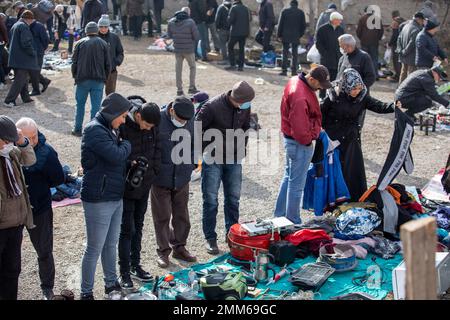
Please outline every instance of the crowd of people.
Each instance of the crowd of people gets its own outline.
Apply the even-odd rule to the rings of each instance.
[[[169,21],[168,34],[175,42],[177,97],[162,107],[139,96],[123,96],[115,91],[118,67],[124,61],[124,52],[119,35],[110,32],[110,18],[104,13],[105,5],[95,0],[86,0],[84,10],[90,1],[100,8],[89,12],[99,14],[93,21],[84,14],[84,37],[74,44],[71,72],[76,84],[76,111],[73,135],[81,137],[81,163],[83,174],[81,193],[86,229],[87,245],[81,261],[81,300],[93,300],[95,271],[100,256],[103,269],[106,295],[134,286],[133,279],[148,283],[154,277],[141,266],[142,237],[145,217],[150,202],[156,241],[156,262],[162,269],[170,266],[170,257],[192,263],[198,260],[187,248],[190,226],[188,203],[191,175],[201,161],[202,225],[206,253],[219,255],[217,227],[219,188],[223,185],[224,201],[225,239],[232,225],[238,223],[242,181],[242,161],[245,157],[248,139],[229,139],[229,132],[247,132],[250,128],[251,105],[256,92],[246,81],[239,81],[231,88],[212,98],[195,87],[195,57],[198,40],[203,43],[200,56],[205,59],[208,49],[202,39],[211,28],[203,18],[215,15],[199,0],[193,0]],[[357,48],[355,38],[342,28],[343,17],[332,5],[319,18],[316,40],[322,63],[307,72],[297,71],[297,59],[292,66],[292,74],[283,91],[280,110],[286,162],[273,215],[287,218],[297,224],[301,224],[300,207],[307,174],[319,135],[322,131],[338,143],[343,177],[350,193],[350,201],[357,201],[367,189],[361,134],[366,109],[378,113],[393,113],[396,107],[407,109],[409,117],[431,106],[432,100],[448,107],[448,101],[437,93],[435,85],[448,76],[435,62],[446,57],[433,37],[439,23],[430,12],[417,12],[413,19],[402,23],[397,12],[392,16],[398,27],[395,44],[402,67],[399,76],[409,73],[397,89],[394,101],[384,102],[370,96],[370,88],[377,78],[378,43],[383,31],[365,30],[364,24],[360,24],[357,33],[363,49]],[[54,296],[55,266],[53,255],[53,215],[50,189],[64,183],[65,175],[57,154],[33,119],[23,117],[15,123],[7,115],[0,115],[0,299],[17,299],[23,228],[27,228],[38,257],[41,288],[45,300]],[[40,94],[39,83],[47,87],[51,81],[41,76],[42,58],[49,40],[36,44],[39,37],[50,37],[32,10],[25,10],[21,3],[15,3],[18,19],[11,28],[9,39],[9,67],[13,69],[15,78],[4,103],[12,107],[20,94],[24,104],[31,101],[27,78],[32,77],[33,95]],[[216,9],[215,21],[218,41],[217,48],[234,63],[234,45],[238,43],[244,47],[250,18],[249,10],[240,0],[226,1]],[[282,41],[285,59],[290,46],[294,53],[305,30],[304,15],[295,0],[280,15],[277,34]],[[260,12],[261,41],[265,49],[270,50],[270,40],[275,25],[272,4],[263,0]],[[71,23],[65,17],[65,8],[57,7],[54,12],[55,46]],[[184,96],[181,75],[183,60],[187,60],[191,70],[189,97]],[[201,122],[203,144],[199,154],[194,151],[194,122]],[[91,98],[91,119],[83,129],[86,99]],[[244,60],[241,51],[237,70],[242,69]],[[288,66],[284,60],[281,74],[286,75]],[[180,150],[187,137],[190,148]],[[183,140],[170,139],[184,133]],[[211,142],[211,131],[219,138]],[[371,14],[367,13],[362,19],[367,21]],[[173,157],[177,151],[182,161]],[[119,264],[119,277],[115,271]]]

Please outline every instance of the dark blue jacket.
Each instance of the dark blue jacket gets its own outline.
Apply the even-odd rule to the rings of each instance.
[[[33,46],[33,36],[28,25],[20,19],[19,21],[15,23],[11,30],[11,36],[9,48],[9,55],[8,66],[11,68],[23,69],[28,70],[40,70],[40,67],[38,65],[37,55],[36,51]]]
[[[416,67],[422,67],[431,68],[434,62],[433,59],[436,56],[443,60],[448,57],[440,47],[436,39],[424,29],[417,35],[416,42]]]
[[[45,52],[45,51],[48,47],[50,41],[45,27],[43,24],[37,21],[35,21],[30,25],[30,29],[33,35],[33,46],[36,51],[38,56],[44,56]]]
[[[34,148],[36,156],[36,163],[32,166],[28,167],[24,167],[24,174],[32,207],[33,215],[39,215],[49,211],[52,206],[52,202],[50,189],[64,183],[64,173],[56,152],[46,141],[45,136],[39,132],[38,135],[39,142]]]
[[[182,129],[188,130],[191,138],[191,153],[189,159],[190,159],[189,163],[175,165],[172,160],[171,156],[173,148],[179,144],[179,141],[171,141],[172,133],[178,128],[173,125],[170,114],[169,115],[170,103],[169,106],[161,111],[161,121],[159,127],[159,135],[161,151],[161,164],[160,171],[153,183],[153,185],[170,189],[180,189],[190,182],[192,172],[195,167],[193,158],[194,150],[194,119],[190,120]],[[186,145],[186,142],[180,142]],[[179,156],[183,156],[182,152]]]
[[[81,200],[88,202],[98,202],[117,201],[123,198],[125,186],[126,164],[131,151],[131,145],[127,140],[120,141],[117,135],[114,134],[111,125],[100,112],[95,117],[84,129],[81,145],[81,162],[84,174],[81,191]]]

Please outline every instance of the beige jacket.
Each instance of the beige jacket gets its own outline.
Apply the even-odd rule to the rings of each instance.
[[[23,193],[19,198],[8,198],[6,189],[4,173],[3,170],[0,170],[0,230],[24,225],[28,228],[34,228],[32,211],[26,184],[22,169],[22,166],[32,166],[36,161],[36,157],[32,146],[29,144],[25,147],[16,147],[11,151],[10,156],[14,171],[16,177],[20,177],[18,183]]]

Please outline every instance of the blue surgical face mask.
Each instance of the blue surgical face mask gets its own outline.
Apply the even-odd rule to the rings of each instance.
[[[242,110],[245,110],[250,108],[251,106],[251,102],[246,102],[242,104],[238,107]]]

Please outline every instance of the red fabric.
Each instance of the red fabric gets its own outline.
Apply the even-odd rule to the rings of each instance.
[[[319,230],[303,229],[304,230],[299,230],[292,234],[288,235],[285,239],[286,240],[297,246],[302,243],[307,241],[316,240],[331,240],[330,236],[323,230]]]
[[[314,140],[318,138],[321,129],[322,117],[318,100],[316,94],[300,77],[296,76],[289,80],[284,90],[281,105],[281,130],[284,134],[293,138],[299,143],[303,145],[309,145]]]

